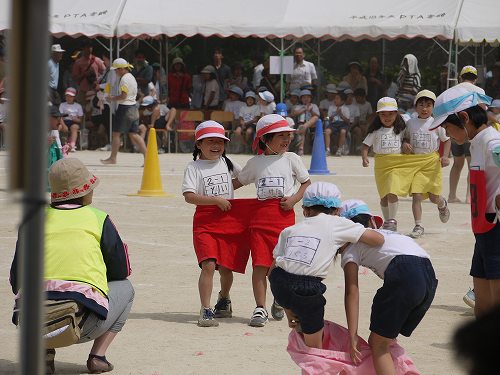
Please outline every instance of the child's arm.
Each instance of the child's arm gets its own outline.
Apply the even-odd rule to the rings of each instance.
[[[449,156],[451,147],[451,139],[448,139],[448,140],[444,142],[443,149],[443,154],[440,159],[441,162],[441,166],[444,167],[448,166],[450,163],[448,156]]]
[[[350,354],[352,359],[355,363],[359,363],[361,360],[361,354],[357,348],[358,340],[358,334],[357,334],[359,315],[359,299],[358,276],[358,265],[353,262],[349,262],[344,266],[345,288],[345,294],[344,299],[346,316],[348,327],[350,342]]]
[[[241,188],[243,186],[245,186],[236,178],[234,179],[232,179],[233,187],[234,190]]]
[[[362,144],[361,154],[362,158],[362,163],[363,167],[368,167],[369,165],[369,161],[368,156],[369,146],[365,145],[367,144]]]
[[[312,183],[309,179],[305,182],[303,184],[302,182],[300,187],[297,192],[293,195],[289,197],[284,197],[281,199],[280,206],[283,210],[292,210],[295,204],[301,200],[307,187]]]
[[[210,196],[204,196],[190,192],[183,193],[186,202],[191,204],[198,205],[215,205],[219,207],[223,212],[227,211],[231,209],[231,203],[226,199],[220,197]]]
[[[384,236],[380,233],[371,229],[366,229],[361,236],[358,241],[358,242],[362,242],[368,245],[373,247],[377,247],[383,245],[385,241]]]
[[[209,108],[210,102],[211,104],[213,100],[215,95],[215,91],[211,91],[209,95],[209,97],[205,105],[205,107]]]
[[[159,105],[157,105],[153,111],[150,117],[150,124],[147,126],[150,128],[154,128],[156,120],[158,120],[160,117],[161,112],[160,111]]]

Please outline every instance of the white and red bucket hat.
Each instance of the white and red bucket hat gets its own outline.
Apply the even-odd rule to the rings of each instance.
[[[220,138],[229,141],[225,134],[225,129],[222,125],[217,122],[212,120],[208,120],[201,123],[196,127],[195,132],[195,141],[201,140],[205,138],[212,138],[210,137]]]
[[[256,127],[256,136],[253,143],[252,148],[255,150],[257,147],[259,139],[266,134],[284,132],[293,132],[297,129],[291,128],[287,120],[283,117],[277,114],[270,114],[262,117],[258,120]]]

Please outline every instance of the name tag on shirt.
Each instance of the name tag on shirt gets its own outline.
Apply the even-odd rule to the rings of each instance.
[[[229,194],[229,182],[227,174],[219,174],[203,177],[203,181],[205,190],[205,195],[210,196],[216,196],[225,195]]]
[[[400,148],[401,146],[400,139],[394,135],[392,134],[382,134],[381,137],[381,149],[387,149]]]
[[[287,240],[284,257],[285,259],[309,265],[311,264],[318,249],[321,240],[315,237],[299,236],[288,237]]]
[[[414,139],[415,148],[420,149],[429,150],[431,147],[431,136],[430,134],[420,133],[413,133],[412,135],[413,141]]]
[[[259,200],[263,200],[275,198],[280,198],[284,197],[284,177],[265,177],[259,179],[258,184],[257,193],[257,197]]]

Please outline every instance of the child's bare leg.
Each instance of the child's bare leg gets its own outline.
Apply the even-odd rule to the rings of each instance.
[[[172,126],[174,121],[176,117],[176,112],[177,112],[175,108],[171,108],[167,115],[166,128],[169,131],[173,130],[173,128]]]
[[[466,203],[470,203],[470,174],[468,171],[467,178],[467,186],[466,199]],[[468,170],[470,170],[470,162],[471,158],[470,156],[466,156],[467,166],[468,166]]]
[[[206,308],[210,307],[210,301],[213,288],[213,279],[216,265],[214,259],[209,259],[201,262],[201,271],[198,284],[201,305]]]
[[[375,369],[377,375],[396,375],[396,371],[394,365],[391,355],[389,351],[389,346],[393,340],[381,336],[373,332],[369,336],[368,342],[372,351],[372,356]]]
[[[146,146],[144,140],[139,134],[135,133],[128,133],[129,137],[132,142],[143,155],[144,157],[146,153]]]
[[[323,345],[322,346],[323,340],[323,333],[324,329],[323,328],[319,330],[319,331],[312,334],[303,334],[305,344],[309,347],[315,348],[322,349]]]
[[[388,194],[387,196],[388,202],[388,213],[389,219],[395,219],[397,214],[398,206],[398,199],[397,195],[392,194]]]
[[[120,144],[120,135],[122,135],[118,132],[112,132],[111,150],[111,154],[108,159],[100,160],[104,164],[116,164],[117,155],[119,150]]]
[[[68,142],[70,145],[74,146],[76,143],[78,135],[79,128],[78,125],[74,124],[70,126],[70,136]]]
[[[325,131],[325,148],[328,150],[330,150],[331,137],[332,131],[330,128],[327,128]]]
[[[421,225],[422,217],[422,204],[421,206],[422,200],[422,194],[418,193],[414,193],[413,195],[412,193],[412,210],[414,218],[415,224],[416,225]]]
[[[138,133],[144,140],[147,132],[147,126],[143,124],[140,124],[138,128],[139,129],[139,133]]]
[[[346,129],[341,129],[339,135],[338,145],[339,149],[340,147],[344,146],[346,139]]]
[[[389,219],[388,206],[388,197],[387,195],[380,199],[380,204],[383,215],[384,221]]]
[[[257,307],[258,306],[265,308],[266,304],[267,275],[269,268],[261,266],[257,266],[253,268],[252,279],[252,283],[254,296]]]
[[[233,273],[230,269],[223,267],[219,266],[219,271],[221,288],[220,295],[227,298],[229,297],[230,290],[232,286],[233,282]]]
[[[450,171],[449,182],[449,192],[448,201],[452,203],[456,202],[460,202],[456,194],[461,171],[464,165],[465,160],[465,156],[453,156],[453,163],[452,167]]]

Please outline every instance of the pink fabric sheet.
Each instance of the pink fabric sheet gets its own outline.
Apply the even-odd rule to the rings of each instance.
[[[287,350],[292,359],[302,370],[303,375],[335,374],[348,375],[376,375],[371,356],[371,352],[368,343],[361,338],[358,339],[359,347],[362,357],[361,363],[357,365],[352,361],[349,352],[349,334],[347,329],[335,323],[325,320],[323,347],[327,349],[319,349],[307,347],[304,342],[303,337],[293,329],[289,335],[289,340]],[[413,362],[405,353],[404,349],[395,342],[391,345],[390,350],[396,369],[397,375],[420,375]]]

